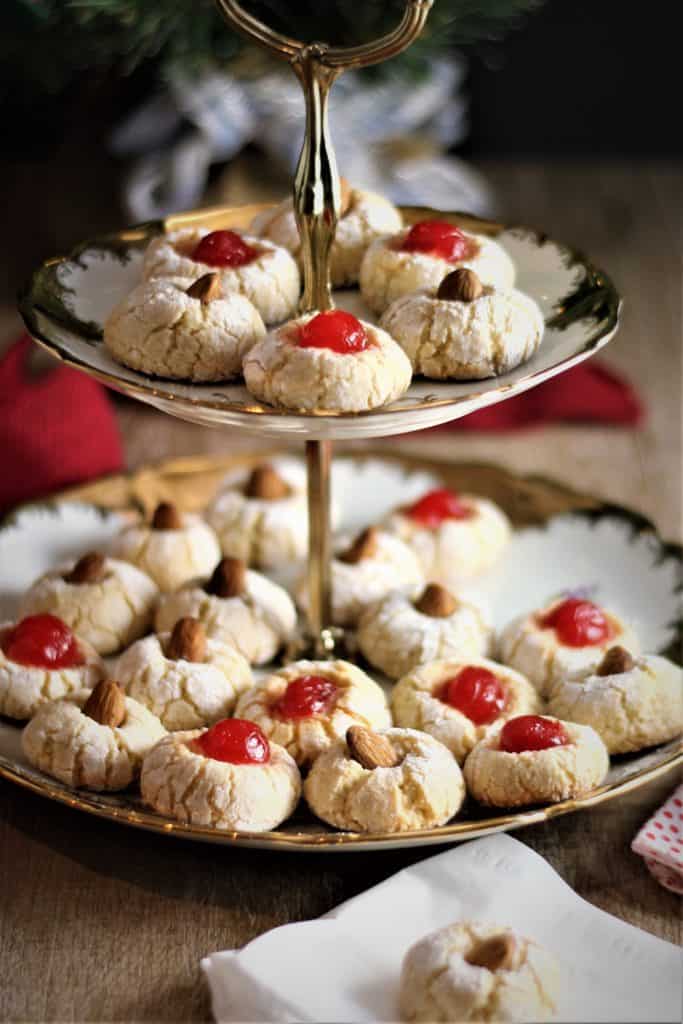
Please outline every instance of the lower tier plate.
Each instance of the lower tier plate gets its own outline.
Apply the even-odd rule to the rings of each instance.
[[[411,457],[340,457],[333,468],[333,493],[340,508],[342,529],[358,529],[441,480],[453,488],[484,494],[501,504],[517,528],[508,552],[497,568],[470,588],[487,604],[496,629],[522,610],[533,608],[560,591],[582,589],[635,624],[645,651],[664,652],[678,660],[681,648],[679,589],[683,556],[680,547],[662,541],[651,523],[637,514],[539,477],[520,477],[494,466],[482,464],[444,464]],[[410,833],[365,835],[332,831],[302,808],[278,830],[266,833],[238,833],[176,823],[146,809],[133,791],[108,796],[75,791],[30,767],[21,753],[19,726],[0,718],[0,776],[68,806],[127,825],[173,836],[229,845],[308,851],[370,850],[456,842],[501,831],[509,831],[616,798],[683,762],[680,740],[637,754],[614,758],[606,782],[583,798],[514,812],[493,813],[469,800],[455,820],[445,826]],[[57,561],[107,543],[131,508],[150,510],[160,500],[172,500],[189,509],[199,508],[210,498],[224,471],[263,459],[259,457],[180,459],[127,476],[110,478],[65,494],[54,502],[24,507],[0,528],[0,621],[15,617],[19,596],[32,579]]]

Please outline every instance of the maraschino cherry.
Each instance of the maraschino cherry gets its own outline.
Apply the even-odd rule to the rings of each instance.
[[[308,717],[327,712],[334,703],[337,693],[337,686],[333,681],[321,676],[305,675],[296,678],[289,683],[284,693],[274,704],[272,709],[279,717],[289,719],[296,719]]]
[[[435,489],[428,492],[414,503],[403,510],[409,517],[419,522],[427,528],[437,528],[445,519],[466,519],[474,516],[474,510],[463,502],[456,493],[447,489]]]
[[[483,667],[475,666],[466,666],[454,677],[446,681],[441,690],[440,699],[461,712],[476,725],[488,725],[498,717],[505,704],[505,691],[500,681],[493,672]]]
[[[258,251],[246,242],[238,233],[228,230],[218,230],[209,233],[202,238],[192,253],[192,259],[203,264],[216,267],[230,267],[235,268],[248,264],[258,257]]]
[[[266,764],[270,758],[270,746],[267,738],[258,725],[250,721],[239,719],[225,719],[216,723],[194,741],[194,746],[199,752],[212,759],[233,764]]]
[[[60,619],[55,616],[47,614],[39,614],[24,618],[6,634],[2,644],[3,651],[10,660],[26,666],[53,669],[73,668],[84,664],[84,658],[76,637],[69,627]]]
[[[508,720],[500,731],[500,750],[511,753],[521,753],[527,751],[538,751],[569,744],[569,738],[562,723],[556,720],[534,715],[523,715]]]
[[[457,262],[463,260],[469,254],[471,247],[470,239],[456,226],[447,222],[435,220],[419,221],[413,225],[403,241],[401,247],[404,251],[419,252],[441,258],[450,262]]]
[[[578,647],[601,645],[614,635],[614,630],[608,618],[600,607],[589,601],[576,598],[570,598],[557,605],[548,613],[539,619],[541,627],[554,629],[560,642],[565,646]]]
[[[368,347],[368,337],[365,327],[354,315],[341,310],[329,310],[317,314],[299,329],[298,346],[305,348],[326,348],[341,354],[350,354],[362,351]]]

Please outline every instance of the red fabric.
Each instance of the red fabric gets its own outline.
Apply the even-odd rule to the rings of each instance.
[[[32,343],[26,335],[11,346],[0,362],[0,511],[5,511],[15,504],[44,495],[73,484],[120,470],[123,465],[123,452],[113,411],[101,385],[80,372],[58,365],[52,370],[34,378],[28,373],[26,366]]]
[[[643,420],[644,412],[640,399],[629,382],[619,374],[593,359],[552,378],[544,383],[510,399],[482,409],[434,429],[481,431],[507,431],[549,422],[570,422],[601,423],[635,426]]]

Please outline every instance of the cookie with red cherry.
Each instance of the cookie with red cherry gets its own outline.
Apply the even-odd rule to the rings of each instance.
[[[221,720],[207,730],[192,730],[169,734],[149,752],[143,763],[140,785],[143,801],[161,814],[188,824],[238,832],[263,832],[277,827],[295,811],[301,792],[301,780],[297,766],[285,749],[268,739],[255,723],[234,718]]]
[[[52,614],[39,614],[26,617],[16,623],[0,624],[0,714],[19,720],[29,719],[42,704],[82,691],[90,691],[105,675],[104,664],[92,646],[78,637],[66,623]]]
[[[348,287],[357,283],[362,259],[369,245],[377,238],[398,232],[402,226],[401,212],[388,200],[376,193],[353,187],[343,177],[340,181],[340,208],[335,235],[330,252],[330,280],[334,288]],[[291,252],[301,266],[301,244],[291,197],[273,207],[269,208],[256,215],[250,226],[251,233],[267,239]]]
[[[240,293],[254,306],[266,324],[278,323],[293,315],[297,307],[300,288],[299,266],[287,250],[265,239],[233,230],[209,230],[205,228],[192,227],[161,235],[150,243],[144,255],[143,278],[185,278],[194,281],[211,272],[218,272],[224,293]]]
[[[483,284],[509,289],[514,285],[515,271],[513,262],[503,247],[488,236],[470,233],[451,223],[437,220],[422,220],[393,235],[376,240],[368,248],[361,265],[359,282],[362,296],[369,308],[376,314],[382,314],[394,300],[423,289],[433,294],[447,275],[457,268],[466,268],[474,271]]]
[[[328,661],[301,660],[285,666],[260,680],[239,698],[235,712],[237,716],[256,722],[270,739],[284,747],[300,766],[307,766],[335,741],[345,736],[348,729],[355,724],[381,729],[390,725],[391,719],[383,689],[359,668],[344,660]]]
[[[443,487],[437,487],[427,492],[418,499],[393,511],[383,525],[411,547],[417,556],[428,579],[448,585],[454,585],[477,576],[495,564],[503,553],[511,537],[511,526],[506,515],[493,501],[477,495],[462,493]]]
[[[534,688],[524,676],[505,666],[485,658],[451,658],[422,665],[403,677],[392,690],[391,703],[395,724],[421,730],[435,737],[449,749],[461,765],[475,745],[501,727],[508,719],[541,711],[541,702]]]
[[[498,642],[500,659],[526,676],[544,698],[550,697],[556,684],[588,674],[597,668],[607,650],[614,645],[620,645],[635,655],[640,649],[639,640],[632,627],[614,611],[586,598],[572,595],[554,600],[542,608],[516,618],[503,631]]]
[[[603,782],[609,769],[609,755],[601,737],[591,727],[564,721],[548,716],[529,714],[508,719],[504,725],[479,742],[467,757],[464,767],[464,774],[469,793],[481,804],[496,807],[514,807],[540,803],[552,803],[584,796]]]
[[[409,360],[398,344],[381,328],[341,310],[307,313],[273,330],[250,350],[244,360],[243,371],[247,388],[258,399],[270,405],[303,412],[364,412],[389,404],[402,396],[409,387],[412,373]]]

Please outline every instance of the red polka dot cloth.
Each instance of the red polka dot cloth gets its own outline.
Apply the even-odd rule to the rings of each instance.
[[[632,850],[643,857],[647,866],[656,879],[665,887],[678,894],[683,894],[683,784],[681,784],[667,801],[643,826],[632,843]]]

